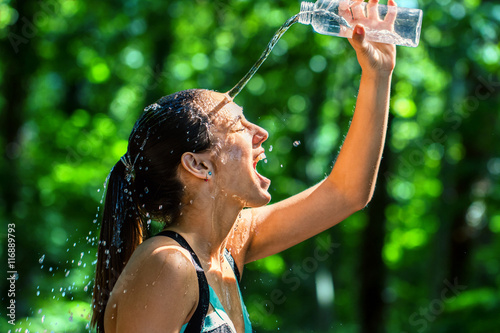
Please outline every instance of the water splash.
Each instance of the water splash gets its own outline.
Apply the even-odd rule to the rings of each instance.
[[[231,100],[235,98],[257,71],[265,60],[266,60],[273,49],[282,36],[292,25],[298,21],[299,14],[293,16],[284,23],[277,31],[258,60],[244,77],[229,91],[227,93]]]

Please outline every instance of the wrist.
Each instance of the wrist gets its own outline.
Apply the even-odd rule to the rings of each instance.
[[[362,77],[363,78],[372,80],[377,81],[390,81],[392,77],[393,71],[393,70],[386,71],[378,70],[362,70],[361,78]]]

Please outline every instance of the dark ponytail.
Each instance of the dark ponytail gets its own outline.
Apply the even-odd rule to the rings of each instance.
[[[130,185],[126,178],[125,171],[125,167],[120,160],[113,168],[109,175],[105,200],[105,205],[102,218],[100,237],[98,244],[98,260],[96,266],[96,275],[93,293],[93,313],[91,325],[96,327],[98,332],[104,332],[104,311],[110,296],[110,294],[120,274],[135,248],[142,242],[144,233],[144,227],[137,207],[132,198],[129,191]],[[126,247],[122,242],[127,241]]]
[[[96,327],[97,333],[104,332],[104,312],[112,290],[119,276],[136,248],[147,236],[148,226],[152,218],[167,225],[174,222],[179,217],[183,193],[183,186],[176,174],[183,152],[201,152],[211,148],[208,111],[215,106],[215,102],[208,96],[206,90],[187,90],[163,97],[155,103],[147,107],[135,125],[129,138],[127,153],[118,161],[109,174],[99,240],[95,282],[93,293],[93,302],[91,326]]]

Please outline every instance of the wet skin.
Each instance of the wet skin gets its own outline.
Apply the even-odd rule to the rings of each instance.
[[[359,93],[351,126],[330,175],[318,184],[283,201],[269,205],[269,181],[255,171],[256,162],[263,150],[261,144],[268,137],[266,132],[243,117],[241,109],[229,99],[214,118],[214,135],[217,140],[215,149],[201,153],[185,153],[178,170],[179,177],[185,186],[182,214],[177,223],[167,228],[178,232],[185,238],[200,258],[209,283],[215,290],[238,332],[244,332],[239,296],[234,276],[223,255],[224,247],[230,250],[241,273],[244,264],[280,252],[337,224],[356,211],[365,207],[372,197],[386,135],[391,77],[395,64],[395,46],[366,42],[364,28],[356,24],[353,37],[349,41],[355,50],[362,72]],[[137,248],[120,276],[111,296],[105,314],[106,332],[178,332],[183,324],[188,322],[198,303],[198,281],[189,255],[172,240],[162,237],[155,237],[146,241]],[[207,93],[212,109],[225,98],[224,94]]]

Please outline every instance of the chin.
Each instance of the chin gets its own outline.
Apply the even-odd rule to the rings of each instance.
[[[266,189],[259,197],[252,200],[247,201],[246,203],[246,207],[251,208],[256,208],[261,207],[267,205],[271,200],[271,196],[270,194]]]

